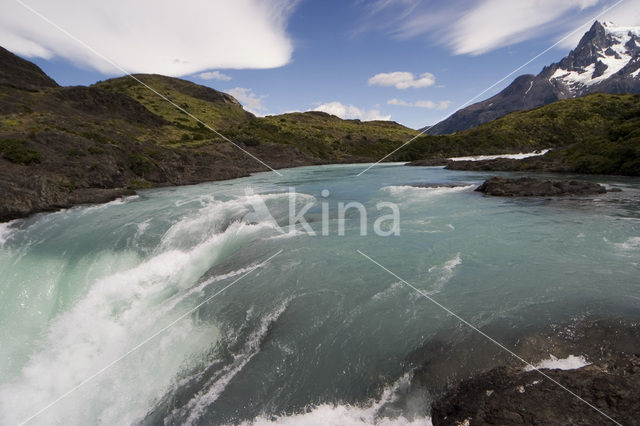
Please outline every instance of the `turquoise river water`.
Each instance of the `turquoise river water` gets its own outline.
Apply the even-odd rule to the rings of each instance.
[[[141,191],[138,195],[103,205],[77,207],[0,225],[0,424],[118,425],[123,424],[332,424],[429,424],[429,389],[409,396],[406,392],[414,366],[407,357],[444,329],[460,326],[457,320],[363,256],[362,252],[478,327],[508,319],[525,327],[538,317],[519,313],[538,310],[540,320],[563,321],[581,313],[640,311],[640,179],[613,177],[583,177],[624,191],[580,199],[503,199],[483,196],[473,190],[487,174],[389,164],[376,167],[358,177],[362,164],[295,168],[228,181]],[[374,234],[373,222],[390,211],[376,208],[379,202],[395,203],[400,213],[399,235],[381,236]],[[318,235],[309,235],[301,224],[287,229],[290,187],[297,191],[296,208],[314,202],[304,217]],[[339,235],[339,202],[361,202],[367,211],[366,236],[361,235],[359,211],[347,210],[344,235]],[[276,222],[255,213],[255,199],[262,200]],[[448,184],[456,187],[420,188],[414,184]]]

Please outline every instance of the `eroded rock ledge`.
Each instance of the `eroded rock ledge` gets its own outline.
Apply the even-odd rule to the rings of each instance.
[[[537,371],[528,371],[507,367],[497,368],[464,381],[432,405],[432,421],[435,426],[464,424],[469,425],[578,425],[613,424],[603,413],[622,424],[637,424],[640,417],[640,397],[637,391],[640,387],[640,357],[636,355],[622,355],[575,370],[541,370],[546,376]],[[558,382],[597,408],[602,414],[553,382]]]
[[[509,322],[503,327],[488,326],[483,330],[495,337],[524,359],[537,365],[544,361],[549,362],[552,355],[563,361],[579,355],[582,360],[572,366],[589,365],[572,370],[540,369],[548,378],[536,371],[526,371],[523,363],[478,334],[461,337],[451,344],[438,343],[439,339],[424,346],[415,356],[423,356],[421,367],[417,370],[413,380],[414,385],[431,390],[431,417],[434,425],[598,425],[615,424],[553,381],[556,381],[621,424],[637,424],[640,417],[640,397],[637,391],[640,387],[640,323],[628,319],[586,318],[582,316],[564,324],[553,324],[539,328],[535,325],[521,329],[512,327]],[[555,367],[571,368],[566,361],[551,363]],[[541,314],[536,309],[524,314],[526,318]],[[574,309],[567,306],[568,312]]]
[[[601,194],[608,192],[607,188],[599,184],[593,182],[572,180],[570,181],[559,181],[543,180],[535,178],[527,177],[513,179],[497,177],[491,177],[475,190],[487,195],[509,197],[540,196],[588,195]],[[613,189],[609,192],[616,192],[621,191],[618,189]]]

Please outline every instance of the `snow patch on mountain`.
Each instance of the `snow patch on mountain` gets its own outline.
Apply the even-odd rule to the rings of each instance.
[[[531,81],[530,85],[526,92],[525,91],[525,95],[526,95],[530,92],[533,87],[534,83],[535,82]]]
[[[628,27],[616,27],[610,22],[606,22],[601,25],[604,27],[606,35],[611,39],[612,43],[605,48],[599,49],[596,53],[598,58],[596,62],[582,68],[576,69],[568,69],[558,68],[555,72],[549,79],[551,81],[560,80],[572,91],[576,91],[585,87],[595,85],[608,79],[619,72],[629,64],[634,58],[634,49],[631,48],[630,43],[633,39],[636,49],[640,44],[640,26]],[[638,71],[631,75],[636,76]]]

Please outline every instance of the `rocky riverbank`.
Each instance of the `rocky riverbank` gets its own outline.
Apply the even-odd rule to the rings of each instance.
[[[442,344],[436,339],[418,351],[414,356],[423,358],[414,376],[414,386],[430,389],[432,396],[432,420],[434,425],[487,425],[491,424],[564,425],[568,424],[585,425],[611,423],[604,416],[558,385],[556,381],[620,423],[635,424],[640,416],[640,399],[636,391],[640,386],[640,325],[637,321],[614,319],[580,319],[567,324],[546,326],[524,330],[488,327],[483,330],[520,356],[540,369],[547,377],[529,368],[522,362],[475,332],[453,344]]]
[[[622,424],[637,424],[640,414],[640,355],[620,355],[574,370],[548,369],[533,371],[504,367],[494,369],[463,382],[432,405],[432,421],[434,426],[447,425],[579,425],[614,424],[611,419]]]

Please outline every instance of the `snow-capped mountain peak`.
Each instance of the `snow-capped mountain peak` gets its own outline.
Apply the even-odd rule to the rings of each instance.
[[[456,112],[452,116],[429,129],[428,134],[447,134],[471,128],[503,116],[511,112],[539,107],[561,99],[574,98],[598,92],[614,94],[627,93],[640,93],[640,26],[617,26],[611,22],[596,22],[584,35],[575,49],[559,62],[547,66],[537,75],[524,75],[517,78],[505,89],[491,98],[475,104]]]
[[[576,49],[566,58],[559,63],[554,71],[549,77],[549,81],[560,89],[561,93],[568,97],[580,96],[591,87],[608,80],[619,73],[630,76],[632,78],[638,78],[640,66],[640,27],[617,27],[612,22],[596,23],[585,35]]]

